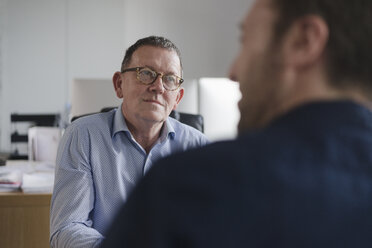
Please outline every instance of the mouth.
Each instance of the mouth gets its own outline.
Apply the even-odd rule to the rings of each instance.
[[[157,100],[151,99],[144,99],[143,101],[147,103],[151,103],[156,104],[163,106],[163,104]]]

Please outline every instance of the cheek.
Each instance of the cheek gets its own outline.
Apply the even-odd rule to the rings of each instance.
[[[139,97],[142,93],[139,87],[135,87],[135,85],[131,84],[125,84],[127,85],[122,85],[122,92],[125,98],[126,97],[128,99],[134,99],[139,98]]]
[[[165,95],[165,100],[167,103],[168,108],[173,109],[174,107],[177,103],[177,95],[172,95],[174,94],[166,96]]]
[[[235,65],[236,67],[236,71],[240,82],[244,81],[246,79],[248,71],[249,68],[251,63],[250,62],[251,52],[248,51],[248,49],[244,49],[242,48],[240,52],[240,56],[239,56]]]

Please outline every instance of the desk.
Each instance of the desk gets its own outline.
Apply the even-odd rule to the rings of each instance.
[[[0,247],[9,248],[37,248],[50,247],[49,242],[49,212],[50,208],[51,194],[27,194],[20,192],[0,193]]]

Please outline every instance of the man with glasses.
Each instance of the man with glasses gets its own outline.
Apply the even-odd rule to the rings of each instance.
[[[241,25],[241,49],[231,68],[230,78],[239,82],[242,96],[239,106],[241,117],[239,124],[239,136],[237,140],[215,143],[201,148],[170,156],[158,162],[138,185],[129,198],[108,235],[103,247],[113,248],[118,247],[194,247],[304,248],[347,247],[372,248],[372,54],[372,0],[255,0]]]
[[[113,77],[113,84],[117,97],[124,98],[121,107],[106,113],[101,113],[80,118],[72,123],[67,129],[60,144],[57,157],[55,183],[51,206],[51,237],[50,242],[52,247],[97,247],[102,242],[104,233],[115,215],[117,210],[125,201],[134,186],[152,166],[155,161],[170,154],[205,145],[208,141],[204,135],[195,129],[180,123],[172,118],[168,118],[170,112],[176,108],[184,93],[182,74],[182,65],[179,49],[170,41],[162,37],[151,36],[138,41],[127,50],[120,71],[115,73]]]

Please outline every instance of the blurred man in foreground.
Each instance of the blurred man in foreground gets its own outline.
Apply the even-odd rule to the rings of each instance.
[[[169,157],[159,162],[138,186],[125,205],[108,235],[105,247],[372,247],[372,114],[370,110],[370,102],[372,94],[372,55],[370,48],[372,41],[372,2],[364,0],[296,0],[257,0],[242,23],[241,50],[231,69],[231,78],[240,82],[242,98],[239,104],[241,115],[239,126],[239,137],[234,141],[216,143],[200,149]]]

